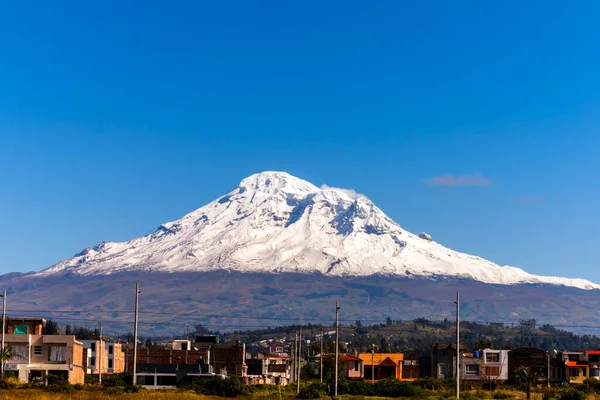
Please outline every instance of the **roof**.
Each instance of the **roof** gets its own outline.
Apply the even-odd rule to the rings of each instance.
[[[403,361],[397,362],[393,360],[389,357],[388,357],[385,359],[380,363],[379,362],[379,366],[392,366],[394,367]]]
[[[291,356],[287,356],[277,355],[270,354],[268,355],[264,355],[263,359],[291,359]]]
[[[589,350],[585,351],[586,354],[599,355],[600,355],[600,350]]]
[[[567,361],[566,364],[567,367],[585,367],[590,365],[587,363],[582,363],[575,361]]]
[[[346,354],[343,355],[343,360],[346,361],[364,361],[359,358]]]
[[[397,365],[402,363],[405,354],[401,353],[360,353],[359,358],[365,362],[365,365],[369,365],[373,362],[376,364],[380,364],[388,358]]]
[[[546,353],[546,351],[538,348],[518,348],[513,350],[513,354],[515,352],[519,352],[536,353]]]
[[[28,322],[41,323],[45,325],[46,321],[47,320],[42,318],[26,317],[7,317],[7,323],[14,322],[21,322],[26,323]]]

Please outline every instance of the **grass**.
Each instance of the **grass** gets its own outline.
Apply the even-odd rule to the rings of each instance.
[[[49,392],[35,388],[20,388],[0,390],[0,400],[110,400],[224,400],[225,398],[197,394],[191,391],[177,390],[146,390],[136,393],[111,394],[92,388],[86,388],[74,392],[64,393]],[[296,389],[294,385],[283,387],[264,385],[253,386],[248,395],[237,397],[238,400],[250,399],[257,400],[287,400],[296,398]],[[486,391],[480,389],[466,390],[461,391],[461,399],[468,400],[493,400],[493,393],[501,392],[507,396],[496,396],[511,399],[524,400],[526,396],[524,392],[510,388],[503,388],[494,392]],[[413,400],[449,400],[454,398],[453,390],[423,390],[420,396],[412,397]],[[369,397],[346,395],[336,397],[337,400],[382,400],[387,398],[379,397]],[[541,389],[532,391],[532,400],[542,400],[543,392]],[[593,394],[588,396],[588,400],[600,400],[600,396]]]

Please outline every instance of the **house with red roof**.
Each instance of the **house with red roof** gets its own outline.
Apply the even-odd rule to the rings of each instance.
[[[346,354],[342,356],[344,364],[344,377],[347,379],[362,380],[364,377],[364,362],[360,358],[356,357]]]

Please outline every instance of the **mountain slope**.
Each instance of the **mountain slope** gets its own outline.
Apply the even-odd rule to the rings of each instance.
[[[481,258],[453,251],[435,242],[426,234],[415,235],[404,230],[388,217],[367,198],[343,189],[321,188],[282,172],[265,172],[247,177],[231,192],[176,221],[163,224],[152,234],[126,242],[103,242],[34,275],[39,277],[72,273],[82,275],[103,275],[135,271],[178,272],[229,270],[243,272],[271,272],[320,273],[327,276],[364,276],[381,275],[430,278],[451,277],[502,285],[525,284],[546,284],[570,286],[582,289],[599,289],[600,285],[581,279],[535,276],[515,267],[502,267]]]

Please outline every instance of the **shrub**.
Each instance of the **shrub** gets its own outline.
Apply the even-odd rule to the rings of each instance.
[[[409,397],[418,396],[420,393],[420,389],[414,386],[407,383],[396,380],[387,380],[387,379],[376,382],[374,390],[376,396],[387,397]]]
[[[443,388],[451,387],[455,382],[452,380],[448,380],[436,378],[428,377],[426,378],[421,378],[416,380],[412,382],[412,384],[421,388],[421,389],[436,390]]]
[[[571,387],[567,387],[560,391],[559,396],[559,400],[586,400],[588,396],[583,390],[578,390],[577,388]]]
[[[500,400],[512,398],[514,396],[512,396],[508,393],[501,391],[497,391],[493,393],[493,399]]]
[[[190,388],[200,394],[225,397],[235,397],[239,395],[247,395],[248,392],[246,387],[239,377],[235,376],[231,376],[224,379],[219,377],[215,377],[208,379],[203,379],[193,382]]]
[[[119,373],[115,374],[108,374],[103,376],[102,385],[105,387],[123,387],[130,386],[131,382],[132,382],[132,378],[131,374],[123,373]]]
[[[339,381],[338,386],[338,394],[346,394],[356,396],[374,396],[374,385],[369,382],[344,379]]]
[[[71,393],[76,391],[75,387],[67,382],[58,382],[50,384],[49,384],[43,389],[48,392],[63,393]]]
[[[318,382],[314,382],[300,389],[300,391],[297,397],[301,399],[316,399],[321,397],[321,396],[326,394],[327,390],[327,384],[322,384]],[[339,391],[339,384],[338,389]]]

